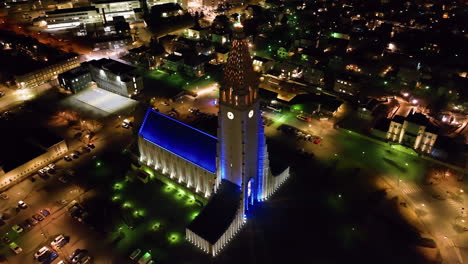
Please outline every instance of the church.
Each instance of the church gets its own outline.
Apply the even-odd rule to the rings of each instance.
[[[289,176],[289,167],[278,175],[272,175],[270,170],[266,142],[259,103],[258,79],[253,69],[252,60],[248,50],[248,45],[241,26],[234,27],[232,47],[224,71],[224,77],[219,93],[219,105],[217,138],[149,108],[140,129],[138,141],[141,163],[162,173],[173,181],[186,186],[194,192],[209,199],[207,204],[200,213],[186,228],[186,239],[193,244],[212,256],[216,256],[236,234],[242,227],[253,210],[255,204],[268,199]]]

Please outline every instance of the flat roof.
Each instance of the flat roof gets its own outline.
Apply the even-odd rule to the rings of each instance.
[[[87,7],[69,8],[63,9],[59,9],[51,11],[46,12],[46,15],[60,14],[73,13],[79,12],[90,11],[94,10],[94,11],[98,12],[100,11],[96,8],[92,6],[87,6]]]
[[[181,122],[149,108],[147,112],[141,127],[139,133],[144,139],[182,158],[212,173],[216,173],[217,138]]]
[[[34,132],[29,127],[24,131],[18,131],[17,129],[13,129],[10,131],[3,131],[4,135],[0,150],[0,166],[3,170],[6,173],[47,152],[48,148],[62,141],[63,139],[55,135],[45,131],[41,131],[41,129],[35,129]]]
[[[130,73],[132,73],[136,68],[130,65],[114,60],[107,58],[100,58],[102,59],[88,61],[89,65],[91,65],[97,68],[98,68],[109,71],[116,75],[120,75]]]
[[[64,77],[62,78],[70,79],[78,77],[85,74],[89,73],[89,69],[85,66],[83,64],[78,67],[70,70],[66,72],[59,74],[59,77]]]
[[[219,239],[229,227],[236,215],[236,213],[240,205],[241,197],[241,191],[239,186],[227,180],[223,179],[217,192],[213,194],[208,203],[197,217],[189,224],[187,228],[205,240],[212,244],[216,243]]]
[[[96,109],[103,112],[105,116],[112,114],[119,113],[127,109],[133,108],[138,102],[134,100],[127,97],[121,96],[112,92],[99,88],[89,88],[69,97],[71,99],[76,100],[80,102],[86,106]]]

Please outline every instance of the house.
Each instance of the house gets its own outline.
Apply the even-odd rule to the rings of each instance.
[[[226,63],[227,61],[228,56],[229,52],[229,49],[221,46],[215,48],[215,61],[217,64]]]
[[[399,143],[410,147],[418,151],[425,153],[431,153],[432,150],[438,136],[437,129],[424,114],[412,112],[406,117],[396,115],[390,122],[386,138],[391,141]]]
[[[360,78],[354,75],[348,74],[340,74],[336,79],[333,87],[334,91],[344,93],[350,95],[355,95],[359,92],[360,88]]]
[[[254,56],[253,59],[253,63],[254,71],[259,72],[265,73],[273,69],[274,64],[274,60],[267,58],[258,56]]]
[[[183,57],[179,55],[171,54],[163,58],[163,68],[164,68],[171,71],[176,71],[180,68],[183,63]]]
[[[205,66],[206,64],[210,59],[211,58],[205,55],[197,55],[195,56],[184,56],[183,61],[182,68],[185,73],[189,76],[194,77],[200,77],[204,75],[205,73]]]

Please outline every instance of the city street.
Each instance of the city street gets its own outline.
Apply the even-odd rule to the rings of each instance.
[[[5,92],[4,96],[0,98],[0,111],[4,111],[9,109],[26,101],[31,100],[38,96],[44,92],[52,88],[52,85],[48,82],[34,88],[20,89],[15,90],[11,89],[1,89]]]
[[[101,235],[91,230],[89,226],[80,223],[70,216],[65,207],[74,200],[81,202],[92,198],[97,194],[91,189],[84,189],[83,185],[76,185],[74,177],[79,177],[79,172],[73,177],[67,176],[69,182],[63,183],[58,180],[68,169],[79,171],[82,166],[94,161],[104,151],[113,149],[118,151],[127,146],[132,131],[120,127],[121,119],[116,118],[105,121],[105,125],[96,134],[92,140],[96,147],[89,153],[82,153],[78,159],[68,162],[62,159],[56,162],[57,172],[45,180],[36,174],[34,183],[28,179],[16,184],[5,192],[10,198],[2,203],[0,209],[6,216],[5,225],[0,228],[0,235],[6,234],[22,248],[23,252],[16,256],[4,243],[0,252],[7,256],[9,263],[32,263],[32,255],[42,246],[48,243],[60,233],[70,237],[70,243],[57,253],[61,255],[53,264],[64,258],[77,248],[86,248],[94,258],[94,263],[119,263],[118,259],[120,255],[112,251],[108,243],[95,243],[95,241],[104,239]],[[30,231],[21,233],[16,241],[16,233],[11,230],[12,226],[20,223],[46,207],[52,214],[41,222]],[[68,144],[70,152],[81,147],[84,143],[77,139],[73,139],[74,129],[70,128],[64,136],[68,139]],[[28,208],[15,213],[15,208],[19,200],[23,200],[28,204]]]

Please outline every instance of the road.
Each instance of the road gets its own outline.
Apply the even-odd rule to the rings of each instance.
[[[58,252],[60,256],[53,264],[64,258],[77,248],[88,249],[94,258],[94,263],[99,264],[118,263],[120,256],[114,252],[108,243],[95,243],[104,240],[102,236],[85,225],[77,221],[70,216],[64,207],[73,200],[80,202],[92,198],[97,193],[92,189],[83,189],[74,183],[73,177],[66,185],[57,180],[66,170],[78,168],[91,161],[94,156],[99,156],[102,151],[109,148],[119,150],[125,147],[131,137],[131,130],[127,130],[117,125],[122,121],[118,118],[107,120],[101,131],[97,132],[93,142],[96,147],[91,153],[82,154],[78,159],[68,162],[63,160],[56,161],[57,173],[45,180],[36,175],[36,181],[25,180],[15,185],[5,192],[10,198],[3,202],[0,208],[1,212],[9,214],[9,218],[5,220],[6,224],[0,228],[0,235],[7,233],[24,251],[16,256],[4,243],[0,250],[8,259],[8,263],[15,263],[19,264],[32,263],[33,255],[39,248],[47,244],[60,233],[71,237],[70,243]],[[14,225],[20,223],[43,208],[48,208],[52,214],[30,231],[18,236],[10,229]],[[79,140],[68,139],[70,151],[76,149],[83,145]],[[28,208],[16,213],[15,208],[19,200],[23,200],[28,204]],[[73,129],[69,129],[68,138],[74,134]],[[58,203],[64,199],[65,203]]]
[[[0,111],[4,111],[9,109],[26,101],[33,99],[42,93],[52,88],[52,85],[48,82],[33,88],[28,88],[15,90],[11,89],[2,89],[6,94],[0,98]]]
[[[341,166],[368,168],[373,170],[394,187],[394,191],[400,196],[407,199],[420,219],[431,232],[440,250],[445,263],[462,263],[468,259],[468,232],[463,231],[460,226],[462,219],[468,228],[468,219],[463,211],[468,209],[468,197],[465,192],[467,188],[465,184],[452,179],[436,186],[424,184],[424,174],[426,170],[427,162],[415,154],[411,155],[405,152],[401,152],[386,143],[368,139],[364,136],[345,130],[333,128],[333,121],[323,121],[313,120],[309,123],[296,119],[293,114],[287,112],[282,114],[266,112],[264,116],[273,120],[273,124],[265,129],[266,135],[270,137],[283,137],[282,141],[285,145],[289,145],[296,149],[301,148],[308,152],[313,153],[316,158],[325,162],[331,160],[335,157],[345,157],[340,159]],[[276,129],[280,124],[287,124],[323,138],[320,144],[315,144],[286,135]],[[435,199],[433,193],[446,194],[444,199]],[[403,164],[403,168],[394,167]],[[387,160],[395,161],[389,164]]]

